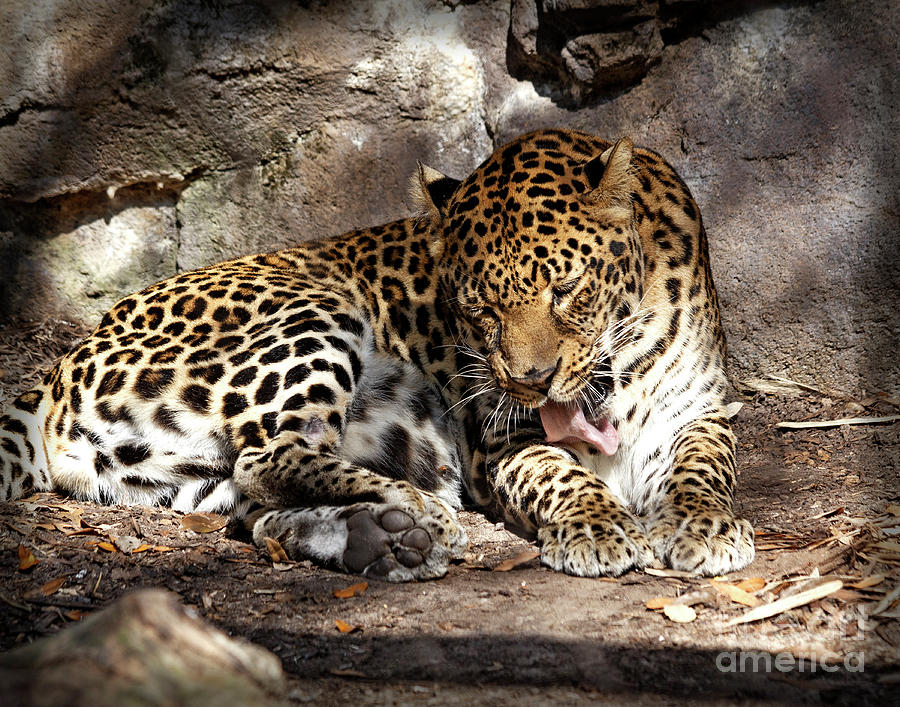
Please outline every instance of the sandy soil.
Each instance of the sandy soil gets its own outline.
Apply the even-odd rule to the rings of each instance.
[[[183,526],[183,515],[160,508],[100,507],[45,493],[0,508],[0,651],[55,633],[137,587],[168,587],[215,625],[274,651],[291,679],[291,702],[319,704],[576,704],[795,703],[882,704],[896,699],[900,677],[900,608],[888,595],[900,584],[900,423],[783,431],[776,422],[898,414],[897,404],[875,396],[860,401],[808,391],[801,394],[747,396],[735,422],[740,444],[739,510],[757,528],[758,559],[721,583],[742,586],[753,596],[739,598],[762,605],[840,578],[844,587],[826,597],[756,622],[727,625],[750,609],[707,580],[667,572],[634,572],[615,580],[588,580],[559,575],[539,566],[533,546],[474,512],[462,514],[471,542],[466,558],[439,581],[400,586],[370,581],[357,595],[343,599],[333,593],[361,581],[302,563],[281,565],[229,527],[200,533]],[[85,332],[63,322],[0,325],[0,403]],[[696,619],[682,624],[647,606],[647,601],[677,597],[694,608]],[[20,549],[32,553],[38,564],[22,571]]]

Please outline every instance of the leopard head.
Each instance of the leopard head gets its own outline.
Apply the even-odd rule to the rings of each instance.
[[[465,343],[486,363],[497,387],[529,409],[547,403],[601,405],[609,384],[610,360],[616,345],[617,327],[636,309],[641,297],[643,259],[632,206],[635,183],[632,166],[632,142],[624,137],[614,145],[582,133],[552,130],[530,133],[497,150],[461,183],[425,166],[419,166],[418,191],[434,227],[441,291],[457,313]]]

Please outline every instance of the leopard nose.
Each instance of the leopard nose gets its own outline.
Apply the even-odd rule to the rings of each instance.
[[[511,377],[510,380],[517,385],[542,394],[546,395],[550,389],[553,378],[559,368],[560,363],[557,361],[556,365],[539,371],[534,366],[521,377]]]

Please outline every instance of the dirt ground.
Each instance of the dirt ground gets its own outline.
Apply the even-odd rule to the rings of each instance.
[[[317,704],[719,704],[885,704],[898,700],[900,666],[900,423],[851,425],[784,431],[776,422],[896,415],[900,404],[881,396],[853,400],[830,391],[734,396],[745,404],[734,419],[740,447],[738,509],[757,529],[757,558],[749,568],[716,582],[665,571],[632,572],[617,580],[572,578],[540,567],[530,544],[473,512],[461,514],[471,542],[466,558],[440,580],[403,586],[370,581],[351,598],[334,594],[361,581],[304,563],[278,563],[229,527],[198,533],[181,514],[158,508],[102,507],[44,493],[0,508],[0,651],[55,633],[138,587],[163,587],[174,592],[214,625],[275,652],[289,677],[291,702]],[[0,326],[0,405],[85,332],[59,321]],[[729,625],[756,605],[800,596],[812,589],[812,600],[757,621]],[[842,588],[816,600],[815,589],[839,579]],[[649,609],[677,596],[677,608]]]

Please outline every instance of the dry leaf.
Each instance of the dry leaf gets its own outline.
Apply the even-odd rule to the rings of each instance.
[[[696,611],[690,606],[682,604],[669,603],[663,607],[663,613],[672,621],[680,623],[686,623],[695,620],[697,616]]]
[[[492,569],[496,572],[506,572],[515,569],[532,561],[540,556],[540,552],[535,550],[526,550],[511,558],[506,559]]]
[[[796,658],[818,663],[823,666],[829,664],[839,664],[843,662],[843,657],[841,654],[829,649],[821,643],[812,641],[806,644],[786,646],[787,651]]]
[[[674,601],[674,597],[656,597],[649,599],[646,603],[646,608],[653,610],[657,610],[662,609],[666,606],[670,604]]]
[[[791,595],[752,609],[744,614],[729,621],[724,625],[731,626],[767,618],[825,597],[841,589],[844,584],[839,580],[832,580],[807,590]]]
[[[646,567],[642,571],[652,576],[671,578],[691,578],[696,577],[696,573],[671,569],[661,569],[650,567]]]
[[[181,527],[198,533],[208,533],[220,530],[228,524],[228,518],[222,515],[213,513],[192,513],[183,517],[181,521]]]
[[[289,559],[286,552],[277,539],[266,537],[264,539],[270,557],[274,563],[288,563]]]
[[[736,401],[730,403],[726,405],[725,410],[726,417],[730,419],[734,418],[742,408],[744,404],[740,401]]]
[[[65,582],[67,578],[66,575],[47,582],[41,586],[40,591],[45,596],[50,596],[59,590]]]
[[[161,545],[155,545],[151,548],[157,552],[166,552],[173,551],[177,549],[169,546]]]
[[[776,423],[776,427],[784,429],[830,428],[845,425],[863,425],[889,423],[900,421],[900,415],[889,415],[891,416],[871,417],[855,417],[830,420],[795,422],[782,422]]]
[[[65,617],[73,621],[80,621],[85,617],[89,615],[89,612],[83,612],[79,610],[71,610],[64,613]]]
[[[350,598],[362,593],[369,587],[368,582],[360,582],[341,589],[337,589],[333,590],[333,595],[337,598]]]
[[[135,554],[147,551],[153,549],[153,546],[148,544],[144,543],[138,546],[131,551],[131,554]]]
[[[88,526],[84,526],[72,531],[66,533],[67,536],[87,535],[94,534],[102,534],[101,531],[94,527]]]
[[[808,519],[809,520],[816,520],[821,519],[842,513],[845,509],[844,505],[836,508],[821,513]],[[820,458],[822,458],[821,452],[824,451],[820,449],[819,454]],[[828,459],[824,457],[823,461],[828,461]]]
[[[745,579],[737,583],[736,586],[746,592],[750,592],[751,593],[756,592],[766,586],[766,579],[759,577]]]
[[[900,584],[898,584],[868,613],[871,615],[881,615],[885,614],[892,604],[900,598]]]
[[[887,513],[891,515],[900,516],[900,504],[888,504],[886,508]]]
[[[133,553],[134,550],[141,545],[140,541],[136,538],[132,536],[120,536],[115,538],[111,538],[116,547],[122,552],[126,554]]]
[[[720,582],[712,581],[711,584],[715,589],[733,601],[751,607],[758,605],[758,599],[748,592],[735,585]]]
[[[871,598],[863,593],[846,589],[841,589],[833,594],[833,597],[838,600],[846,602],[853,602],[863,600],[867,600]]]
[[[108,552],[116,552],[116,547],[112,543],[104,541],[96,542],[96,546]]]
[[[857,582],[849,583],[846,586],[856,589],[860,589],[860,590],[875,586],[881,583],[885,579],[885,575],[873,575],[864,578]]]
[[[362,672],[357,670],[349,669],[329,669],[328,672],[333,675],[340,677],[369,678],[369,676]]]
[[[38,562],[29,548],[20,544],[18,547],[18,558],[19,560],[18,569],[23,572],[31,570]]]
[[[339,619],[336,619],[335,622],[336,627],[340,632],[345,634],[363,630],[358,626],[354,626],[343,621]]]

